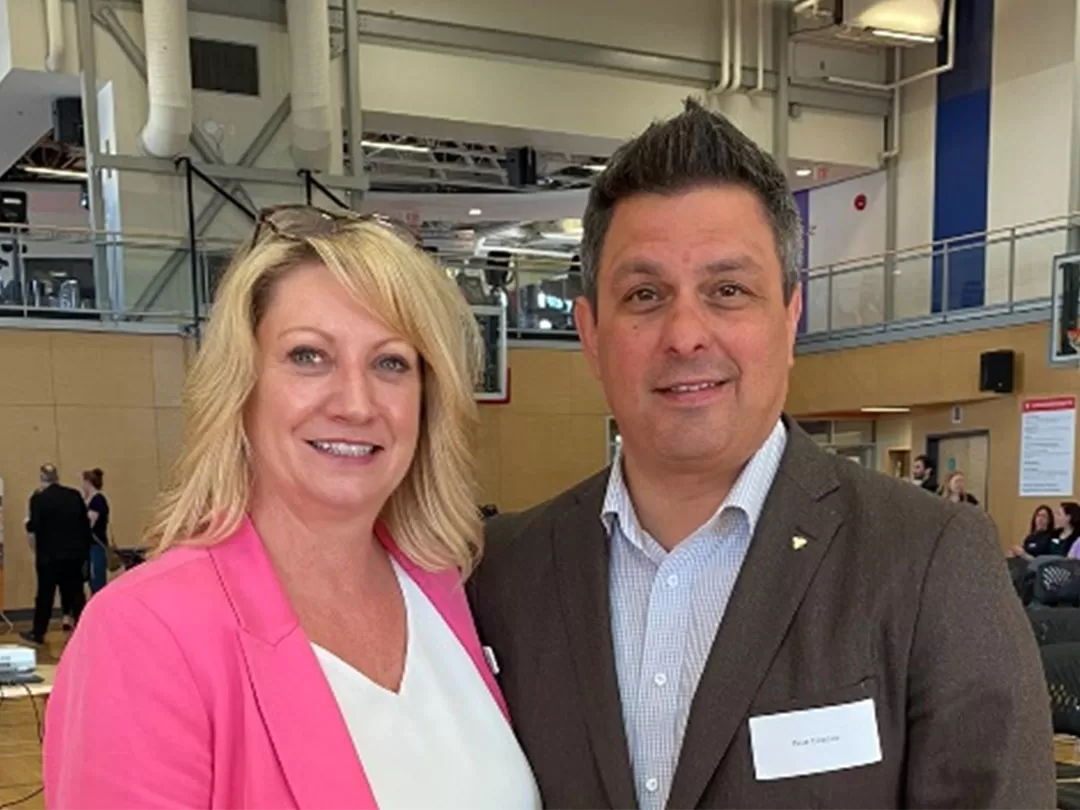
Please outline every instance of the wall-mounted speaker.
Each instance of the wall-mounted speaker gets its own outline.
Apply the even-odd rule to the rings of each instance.
[[[1014,389],[1015,352],[1011,350],[996,350],[982,353],[980,357],[980,371],[979,390],[997,393],[1011,393]]]
[[[59,143],[77,146],[84,146],[83,116],[80,97],[62,97],[54,100],[52,109],[53,115],[53,139]]]

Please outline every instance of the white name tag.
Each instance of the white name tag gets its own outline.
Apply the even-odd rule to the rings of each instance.
[[[760,781],[776,780],[836,771],[874,764],[882,760],[882,756],[873,698],[868,698],[857,702],[815,709],[752,717],[749,722],[753,758],[756,778]]]

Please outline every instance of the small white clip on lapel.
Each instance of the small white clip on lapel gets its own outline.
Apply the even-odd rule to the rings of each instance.
[[[485,659],[492,674],[496,676],[499,675],[500,671],[493,649],[488,646],[483,646],[482,649]]]
[[[806,547],[808,541],[806,537],[799,535],[795,535],[792,539],[792,546],[793,550],[799,551]]]

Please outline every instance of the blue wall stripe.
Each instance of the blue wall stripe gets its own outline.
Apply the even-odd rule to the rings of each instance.
[[[803,236],[801,261],[800,266],[803,270],[809,269],[809,204],[810,194],[809,190],[795,192],[794,197],[800,216]],[[804,334],[807,330],[809,305],[809,293],[808,280],[804,274],[801,281],[801,286],[803,307],[798,326],[798,334]]]
[[[958,3],[955,69],[938,77],[937,96],[933,225],[933,241],[986,231],[987,225],[994,2],[990,0],[949,0]],[[949,310],[983,305],[985,297],[985,250],[983,238],[979,237],[951,243],[948,254],[946,299]],[[945,255],[938,254],[933,261],[932,311],[941,312],[946,269]],[[945,38],[939,44],[939,59],[945,61]]]

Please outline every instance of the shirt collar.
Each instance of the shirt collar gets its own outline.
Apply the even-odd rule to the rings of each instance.
[[[728,509],[738,509],[746,516],[751,537],[756,529],[767,496],[777,473],[787,442],[787,430],[782,420],[778,421],[768,437],[743,469],[724,501],[705,525],[716,520]],[[627,536],[637,536],[637,518],[633,503],[623,475],[621,451],[617,451],[613,461],[600,517],[610,537],[618,524]]]

